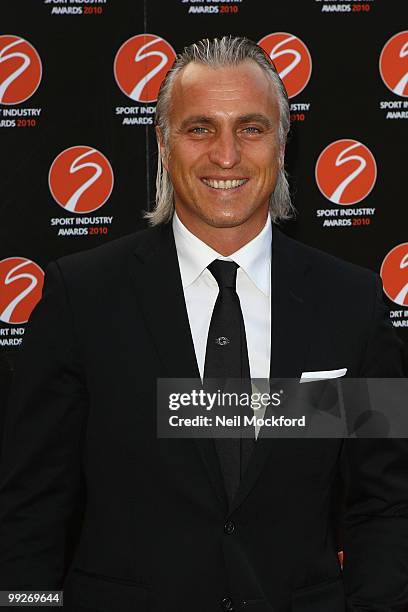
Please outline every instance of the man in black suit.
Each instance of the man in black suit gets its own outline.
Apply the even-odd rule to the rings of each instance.
[[[336,372],[354,377],[403,377],[402,349],[389,324],[379,279],[372,273],[291,240],[278,230],[277,222],[291,214],[283,164],[284,146],[289,124],[288,101],[281,81],[261,49],[246,39],[223,39],[193,44],[180,55],[161,88],[157,109],[157,130],[160,154],[157,206],[149,216],[152,227],[91,250],[62,258],[48,266],[43,297],[30,320],[11,395],[0,481],[0,585],[2,589],[59,589],[65,584],[65,605],[70,611],[148,612],[325,612],[402,610],[408,599],[408,453],[405,439],[271,439],[261,436],[237,447],[211,439],[165,439],[156,436],[156,382],[158,378],[204,378],[215,371],[211,333],[219,325],[242,331],[238,366],[254,378],[283,377],[299,378],[304,372]],[[335,482],[341,471],[347,482],[344,516],[344,571],[340,569],[333,510]],[[231,344],[226,336],[215,337],[218,347]],[[218,274],[221,268],[233,276],[225,281]],[[231,482],[238,464],[240,474],[234,487]],[[215,367],[227,373],[222,359]]]

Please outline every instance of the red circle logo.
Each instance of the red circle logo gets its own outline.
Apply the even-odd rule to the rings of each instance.
[[[385,257],[381,266],[380,273],[383,283],[384,291],[389,299],[401,306],[408,306],[408,243],[402,243],[393,248]]]
[[[384,46],[381,53],[379,63],[379,68],[382,79],[384,83],[393,93],[403,97],[408,97],[408,31],[403,31],[392,36]]]
[[[278,32],[264,36],[258,43],[270,57],[274,64],[285,86],[289,98],[292,98],[300,93],[306,86],[309,82],[312,70],[312,61],[311,56],[307,47],[303,41],[295,35],[284,32]]]
[[[22,324],[27,322],[35,306],[41,297],[44,279],[44,272],[37,264],[30,260],[22,257],[10,257],[0,261],[0,321],[12,324]]]
[[[21,37],[12,35],[2,35],[0,38],[0,103],[5,105],[16,104],[23,102],[32,96],[37,89],[40,83],[42,75],[42,66],[40,56],[32,45],[26,40]]]
[[[176,58],[176,53],[169,43],[161,37],[151,34],[140,34],[129,39],[119,48],[114,61],[114,76],[119,87],[123,93],[136,102],[148,103],[156,101],[161,83]]]
[[[107,200],[112,192],[114,179],[111,165],[105,156],[97,149],[87,146],[73,146],[61,152],[52,163],[49,173],[49,187],[52,195],[56,202],[66,210],[75,213],[89,213],[101,207]]]
[[[368,148],[358,141],[351,139],[342,139],[332,143],[324,149],[317,160],[315,174],[317,184],[322,194],[333,203],[343,205],[352,205],[364,199],[372,190],[376,181],[377,169],[374,156]]]

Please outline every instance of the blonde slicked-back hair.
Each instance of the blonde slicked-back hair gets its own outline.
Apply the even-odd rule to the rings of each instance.
[[[290,125],[290,114],[288,97],[284,86],[273,64],[262,48],[252,41],[244,37],[225,36],[211,40],[205,39],[186,47],[177,57],[171,69],[167,74],[161,85],[156,106],[155,125],[159,127],[165,148],[169,150],[170,129],[169,120],[173,85],[176,78],[185,67],[192,62],[202,64],[215,69],[227,66],[235,66],[247,60],[254,60],[269,77],[275,86],[280,114],[278,134],[280,149],[283,154]],[[174,212],[174,195],[173,188],[169,174],[163,164],[160,147],[158,142],[158,163],[156,181],[156,204],[152,211],[145,212],[143,217],[148,219],[151,226],[169,222]],[[270,198],[270,210],[272,221],[277,222],[292,217],[294,212],[290,197],[287,175],[282,162],[282,166],[279,171],[275,189]]]

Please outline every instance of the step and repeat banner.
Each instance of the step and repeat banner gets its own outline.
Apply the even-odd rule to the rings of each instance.
[[[0,223],[0,350],[11,364],[22,342],[27,321],[41,294],[46,263],[63,255],[90,248],[145,227],[141,212],[153,206],[157,156],[153,125],[156,99],[161,81],[174,60],[176,52],[197,39],[227,34],[248,36],[262,46],[274,62],[286,86],[291,104],[292,125],[286,159],[297,217],[285,225],[284,230],[297,239],[380,273],[396,330],[408,343],[408,210],[405,184],[408,168],[408,2],[383,0],[297,0],[278,2],[258,0],[3,0],[1,7],[0,58],[0,134],[1,138]]]

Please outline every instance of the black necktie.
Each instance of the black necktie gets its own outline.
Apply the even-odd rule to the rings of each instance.
[[[238,265],[231,261],[215,260],[208,267],[219,286],[219,292],[211,318],[208,335],[204,371],[204,381],[209,378],[217,379],[221,391],[225,387],[227,379],[244,379],[248,382],[240,387],[241,391],[251,392],[248,386],[250,379],[250,371],[244,322],[239,299],[236,290],[236,280]],[[233,438],[215,438],[215,443],[228,497],[231,502],[237,490],[251,454],[255,439]],[[247,413],[253,412],[248,408]]]

